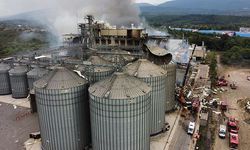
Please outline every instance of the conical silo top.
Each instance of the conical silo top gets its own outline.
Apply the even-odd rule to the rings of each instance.
[[[63,89],[67,89],[83,85],[87,83],[87,81],[79,76],[77,74],[70,70],[64,67],[57,67],[56,69],[50,72],[50,73],[34,83],[34,87],[40,89],[59,89],[57,90]]]
[[[113,69],[112,67],[112,63],[108,61],[107,61],[102,58],[98,56],[92,56],[87,60],[90,62],[92,63],[90,64],[97,65],[99,66],[94,66],[94,72],[99,72],[108,71]],[[101,66],[102,65],[104,66]]]
[[[124,72],[125,73],[130,75],[133,76],[140,78],[157,77],[161,76],[165,76],[167,73],[164,69],[159,66],[156,65],[145,59],[140,59],[135,62],[129,64],[123,68]]]
[[[4,63],[0,63],[0,73],[3,72],[7,72],[11,69],[10,65]]]
[[[98,64],[96,65],[103,64],[113,64],[108,61],[98,56],[92,56],[87,60],[93,64]]]
[[[34,68],[27,73],[28,77],[29,76],[41,77],[48,73],[48,70],[43,68],[37,67]]]
[[[28,70],[27,66],[16,66],[9,71],[10,75],[14,75],[25,74],[29,71]]]
[[[122,50],[118,48],[114,48],[116,49],[112,49],[110,52],[113,54],[109,55],[102,55],[101,57],[106,60],[113,63],[122,62],[131,62],[135,60],[135,57],[131,56],[130,57],[130,52],[123,50]]]
[[[151,91],[151,87],[150,87],[144,82],[136,78],[123,73],[114,73],[112,76],[106,79],[96,83],[92,85],[89,89],[90,94],[95,96],[98,97],[102,97],[116,100],[119,99],[127,99],[134,98],[145,95]]]

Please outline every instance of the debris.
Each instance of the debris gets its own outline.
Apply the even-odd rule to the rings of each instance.
[[[220,112],[214,111],[212,112],[216,114],[216,115],[220,115],[222,113]]]
[[[13,105],[14,109],[17,109],[17,106],[15,105]]]

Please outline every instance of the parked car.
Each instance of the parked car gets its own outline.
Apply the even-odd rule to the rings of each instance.
[[[219,130],[219,137],[221,138],[225,138],[226,136],[227,128],[226,130],[226,125],[220,125]]]
[[[195,127],[195,122],[190,122],[189,124],[187,133],[193,135]]]

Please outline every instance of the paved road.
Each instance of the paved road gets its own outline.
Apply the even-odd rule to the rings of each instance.
[[[169,150],[187,150],[189,149],[189,145],[191,141],[191,136],[187,134],[186,129],[188,122],[189,121],[185,121],[185,123],[182,122],[184,121],[179,121],[178,125],[173,138],[171,141],[169,148]]]

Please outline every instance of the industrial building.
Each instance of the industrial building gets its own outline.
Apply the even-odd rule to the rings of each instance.
[[[150,137],[166,131],[165,128],[167,121],[165,118],[166,112],[173,111],[178,103],[175,98],[176,80],[176,64],[172,59],[173,55],[165,49],[158,46],[147,43],[150,38],[143,29],[132,26],[128,28],[122,27],[117,28],[109,27],[102,23],[95,22],[91,16],[87,16],[88,23],[79,24],[81,35],[68,35],[68,40],[74,43],[63,47],[41,51],[32,52],[26,55],[9,58],[0,60],[0,82],[3,86],[0,87],[0,94],[12,94],[12,98],[20,98],[30,96],[32,108],[34,105],[33,113],[37,110],[41,135],[42,149],[47,150],[131,150],[150,150]],[[166,37],[158,37],[154,36],[152,40],[167,41]],[[79,43],[74,41],[79,40]]]
[[[133,23],[130,28],[120,27],[121,28],[115,27],[111,27],[104,23],[95,22],[93,16],[90,15],[86,17],[86,18],[88,22],[79,24],[80,32],[81,30],[81,35],[82,43],[87,46],[103,49],[112,46],[118,46],[124,49],[134,49],[139,50],[145,41],[147,36],[145,29],[139,28],[134,27]]]

